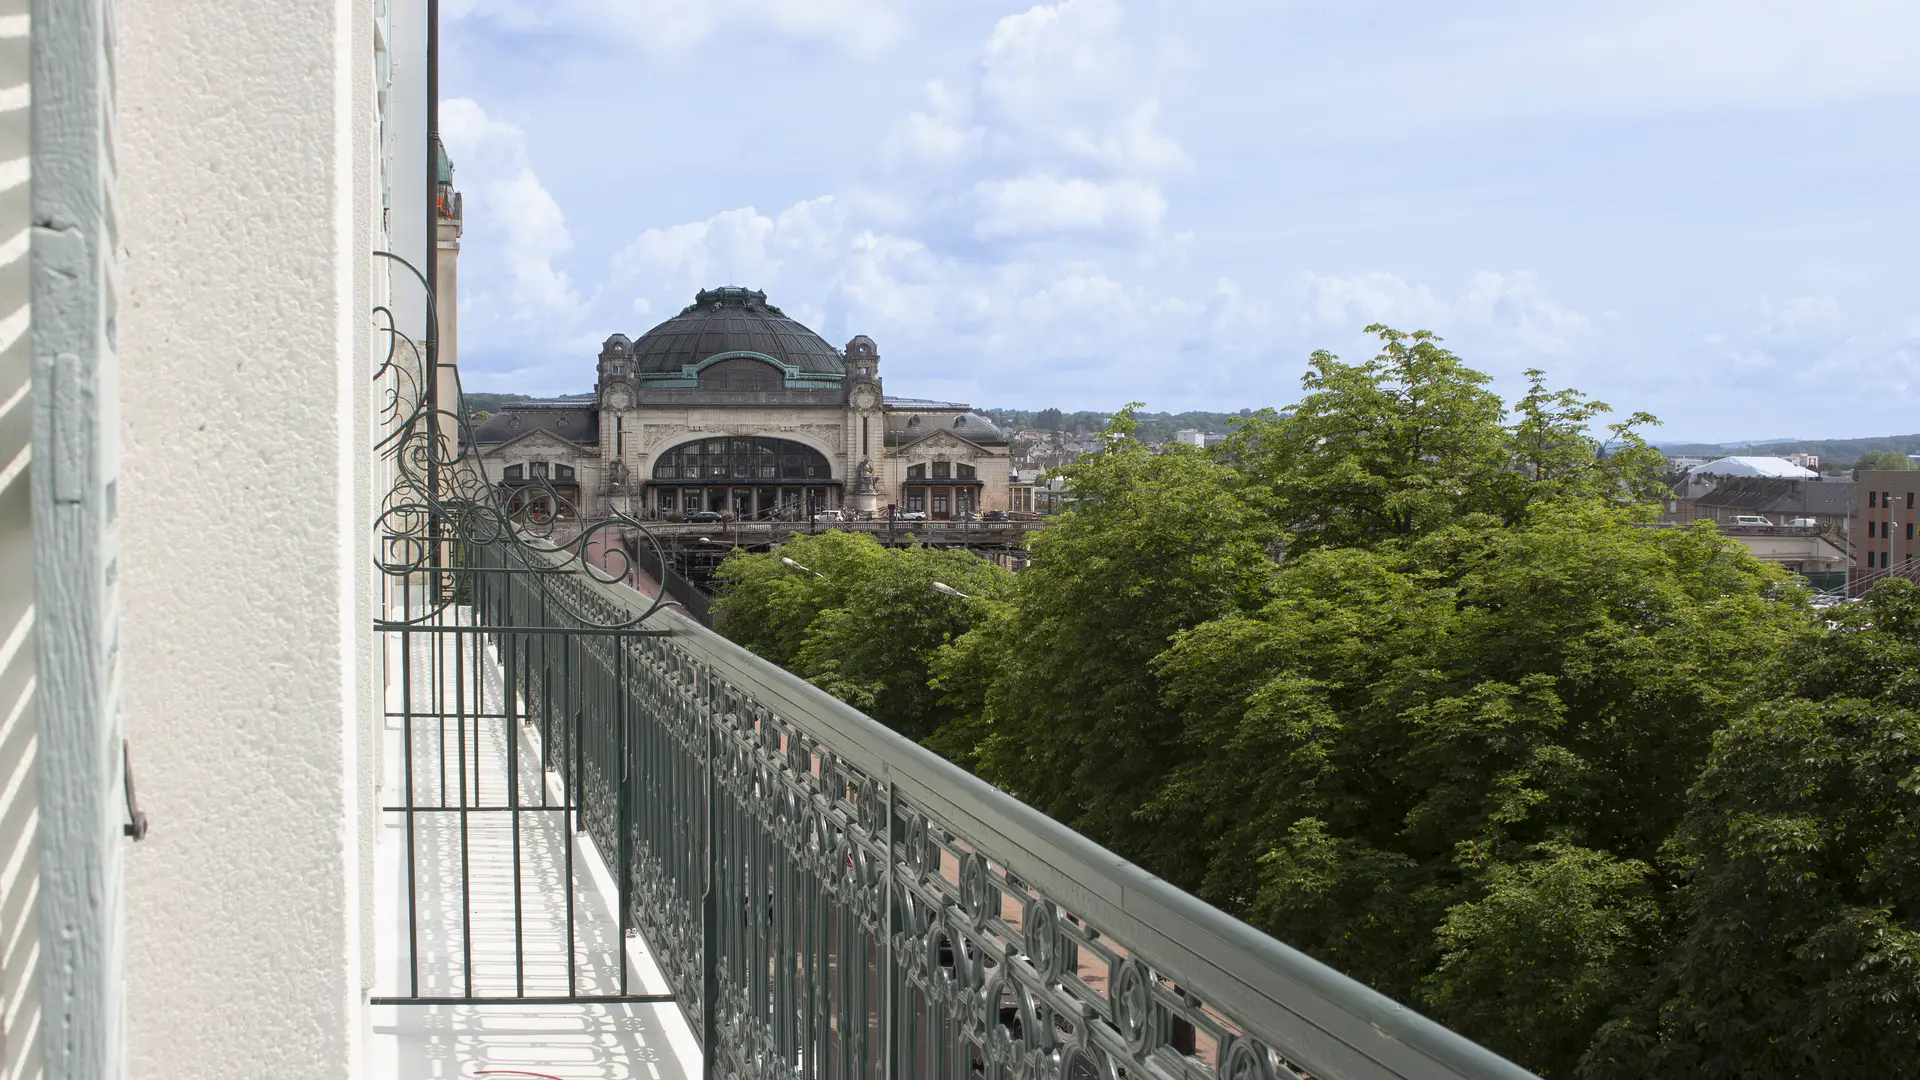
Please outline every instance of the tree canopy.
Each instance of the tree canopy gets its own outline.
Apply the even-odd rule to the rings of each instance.
[[[1916,469],[1914,461],[1905,454],[1894,450],[1879,449],[1865,452],[1855,462],[1853,467],[1855,474],[1865,471],[1912,471]]]
[[[1062,471],[1078,501],[1037,537],[1021,574],[982,570],[969,605],[932,613],[925,596],[949,553],[885,552],[868,539],[819,537],[783,549],[822,578],[756,555],[728,562],[726,632],[1176,884],[1549,1077],[1702,1076],[1806,1077],[1899,1073],[1918,1058],[1920,848],[1920,590],[1893,581],[1831,619],[1811,609],[1804,588],[1707,524],[1654,526],[1660,457],[1641,438],[1652,417],[1613,419],[1609,407],[1528,371],[1526,391],[1511,405],[1435,336],[1375,327],[1381,351],[1361,364],[1315,353],[1297,404],[1244,417],[1219,447],[1146,449],[1123,410],[1095,453]]]

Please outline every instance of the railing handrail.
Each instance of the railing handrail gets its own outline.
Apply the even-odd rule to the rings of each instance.
[[[1260,1033],[1284,1040],[1284,1053],[1317,1077],[1478,1077],[1528,1080],[1533,1074],[1426,1017],[1179,889],[897,733],[815,686],[670,608],[656,615],[677,642],[827,750],[926,807],[989,858],[1102,931],[1158,971]],[[582,575],[607,602],[632,611],[634,599],[588,575]]]

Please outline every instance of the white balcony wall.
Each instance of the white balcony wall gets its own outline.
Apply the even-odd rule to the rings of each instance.
[[[119,5],[120,188],[124,243],[122,552],[125,721],[153,834],[126,855],[128,1074],[138,1077],[356,1077],[360,1072],[372,727],[370,407],[370,258],[379,218],[371,0],[276,0],[268,5],[209,0],[135,0]]]

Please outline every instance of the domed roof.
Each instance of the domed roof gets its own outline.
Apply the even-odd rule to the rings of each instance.
[[[812,330],[785,315],[780,309],[767,303],[765,292],[731,286],[699,291],[692,305],[642,335],[632,346],[637,373],[676,373],[717,354],[745,351],[768,355],[803,372],[841,375],[846,367],[836,350]]]

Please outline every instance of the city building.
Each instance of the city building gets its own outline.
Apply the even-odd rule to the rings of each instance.
[[[1206,435],[1198,429],[1182,429],[1174,433],[1173,442],[1198,447],[1204,447],[1207,443]]]
[[[1682,524],[1703,519],[1729,524],[1736,517],[1763,516],[1776,525],[1805,520],[1837,536],[1845,537],[1859,487],[1851,478],[1792,478],[1761,476],[1715,477],[1704,483],[1697,477],[1669,497],[1663,509],[1662,520]]]
[[[1890,574],[1912,577],[1916,573],[1914,564],[1915,542],[1916,501],[1920,496],[1920,471],[1862,471],[1856,478],[1859,494],[1854,503],[1850,526],[1855,554],[1852,579],[1857,588]]]
[[[563,507],[591,521],[613,509],[640,518],[672,518],[706,510],[737,519],[800,519],[823,510],[842,509],[864,516],[895,509],[944,520],[974,512],[1016,509],[1006,433],[966,404],[884,395],[877,345],[862,334],[838,350],[752,289],[725,287],[700,291],[690,306],[636,339],[615,333],[602,344],[592,395],[508,404],[472,432],[488,477],[510,499],[524,503],[558,496]]]

